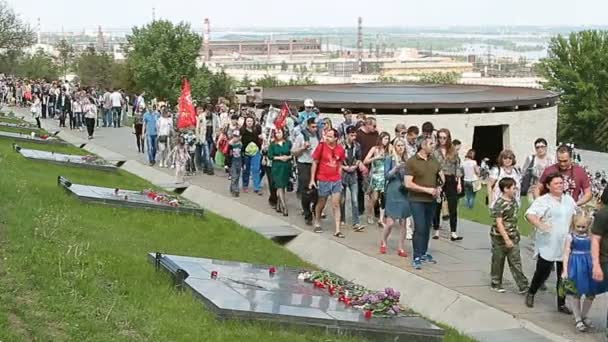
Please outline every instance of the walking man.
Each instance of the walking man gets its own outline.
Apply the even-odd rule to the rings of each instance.
[[[159,118],[157,113],[153,111],[147,111],[144,116],[143,121],[144,121],[143,128],[143,134],[146,139],[146,143],[148,148],[148,158],[150,166],[154,166],[156,162],[157,145],[158,129],[158,120]]]
[[[420,270],[422,262],[435,262],[432,256],[427,253],[430,235],[430,229],[435,208],[438,199],[440,199],[444,177],[441,171],[441,165],[433,156],[435,145],[434,139],[429,136],[424,136],[420,141],[420,145],[418,153],[407,161],[407,168],[410,172],[405,178],[406,187],[409,189],[409,198],[415,229],[413,235],[413,252],[414,256],[412,262],[415,269]]]

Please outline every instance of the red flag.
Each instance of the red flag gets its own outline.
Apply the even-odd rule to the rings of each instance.
[[[286,126],[286,122],[288,115],[289,117],[290,110],[288,104],[284,102],[281,108],[281,110],[279,115],[275,121],[275,125],[276,129],[280,130],[284,128]]]
[[[196,127],[197,119],[195,109],[192,101],[191,92],[191,88],[190,84],[188,80],[184,78],[182,85],[182,91],[181,95],[179,99],[179,115],[177,125],[179,129],[183,129],[192,128]]]

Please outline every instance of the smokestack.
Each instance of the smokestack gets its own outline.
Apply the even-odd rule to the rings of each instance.
[[[203,45],[204,51],[205,61],[208,61],[210,58],[210,48],[209,44],[210,40],[210,22],[209,18],[205,18],[204,20],[203,31]]]
[[[362,26],[362,17],[358,17],[358,22],[357,43],[358,63],[358,72],[360,75],[363,71],[362,63],[363,55],[363,47]]]
[[[41,22],[40,18],[37,18],[37,44],[41,44]]]

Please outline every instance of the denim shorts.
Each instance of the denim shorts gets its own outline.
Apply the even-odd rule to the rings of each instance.
[[[343,181],[340,180],[333,182],[327,182],[319,181],[318,194],[321,197],[326,197],[330,196],[334,194],[340,194],[342,191],[342,182]]]

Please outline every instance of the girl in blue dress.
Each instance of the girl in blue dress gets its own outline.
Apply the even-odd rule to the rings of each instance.
[[[572,221],[571,232],[566,238],[564,250],[563,269],[562,279],[568,279],[574,282],[576,289],[576,294],[568,294],[572,311],[575,319],[576,329],[582,333],[593,327],[588,315],[594,299],[597,294],[601,293],[600,284],[592,279],[591,239],[589,229],[592,221],[590,216],[584,212],[575,215]]]

